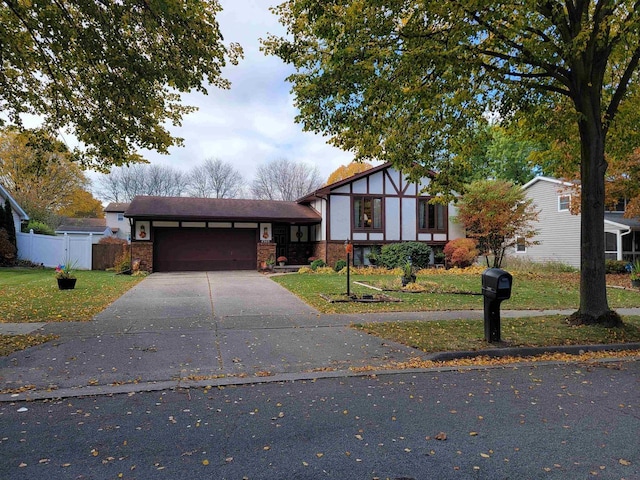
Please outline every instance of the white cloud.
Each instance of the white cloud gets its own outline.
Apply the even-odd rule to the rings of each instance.
[[[318,168],[324,179],[339,166],[352,160],[353,155],[328,145],[324,136],[302,131],[302,126],[294,122],[296,112],[290,92],[291,86],[284,80],[294,70],[276,57],[267,57],[259,50],[260,44],[259,39],[271,34],[284,34],[284,29],[270,11],[268,2],[257,0],[222,0],[223,11],[218,18],[225,42],[240,42],[246,55],[239,65],[225,67],[224,74],[233,83],[230,90],[209,89],[209,96],[193,93],[184,96],[184,103],[200,107],[198,111],[185,117],[180,128],[171,128],[172,133],[183,138],[185,146],[171,149],[168,156],[150,152],[144,152],[147,159],[154,163],[169,165],[182,169],[188,169],[207,158],[215,157],[233,163],[250,182],[259,165],[274,159],[283,157],[296,161],[303,161]]]

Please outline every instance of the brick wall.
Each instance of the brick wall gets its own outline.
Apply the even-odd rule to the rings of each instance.
[[[268,243],[262,242],[257,244],[257,269],[260,270],[262,269],[262,262],[266,262],[271,256],[275,261],[276,255],[276,243]]]
[[[131,246],[132,250],[132,260],[140,259],[140,270],[144,271],[153,272],[153,243],[149,242],[132,242]]]
[[[333,243],[327,242],[326,247],[326,254],[327,258],[326,262],[329,266],[333,267],[337,261],[342,259],[346,261],[346,255],[345,246],[343,242],[337,243]]]

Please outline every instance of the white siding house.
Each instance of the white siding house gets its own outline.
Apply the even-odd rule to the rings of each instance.
[[[23,221],[28,221],[29,217],[27,214],[4,187],[0,184],[0,198],[3,208],[7,200],[8,200],[12,210],[12,215],[15,227],[16,232],[21,232],[21,225]]]
[[[549,261],[559,262],[580,268],[580,230],[581,216],[572,214],[569,209],[572,199],[572,189],[575,185],[552,178],[542,176],[538,176],[523,186],[528,198],[532,199],[536,207],[540,211],[537,236],[532,240],[539,241],[538,245],[515,249],[511,254],[515,256],[521,256],[538,262]],[[606,212],[605,217],[605,227],[606,259],[631,260],[640,255],[640,222],[624,218],[622,212]]]

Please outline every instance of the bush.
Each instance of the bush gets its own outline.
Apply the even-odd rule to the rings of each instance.
[[[463,268],[470,266],[475,262],[479,254],[475,240],[468,238],[461,238],[452,240],[445,245],[444,250],[445,255],[448,266]]]
[[[98,242],[100,244],[115,244],[128,245],[128,242],[124,239],[112,236],[106,236],[101,238]]]
[[[24,233],[29,233],[31,229],[36,234],[55,236],[56,235],[55,230],[48,225],[42,222],[34,220],[30,220],[27,225],[23,229]]]
[[[334,267],[334,269],[336,272],[340,272],[343,268],[346,268],[347,264],[347,262],[346,261],[341,259],[337,261]]]
[[[115,261],[114,270],[119,273],[127,272],[131,270],[130,253],[124,249],[120,254],[117,255]]]
[[[410,257],[414,268],[418,269],[425,268],[429,265],[431,253],[431,248],[426,244],[419,242],[404,242],[400,243],[389,244],[382,247],[381,252],[377,259],[381,265],[389,269],[396,268],[402,268],[407,262],[407,258]]]
[[[301,267],[298,271],[299,274],[304,274],[313,273],[313,270],[309,267],[303,266],[305,267]]]
[[[9,236],[7,232],[4,228],[0,228],[0,265],[12,265],[15,261],[17,250],[14,244],[10,241]]]
[[[311,264],[311,268],[314,272],[315,271],[319,268],[327,266],[326,265],[326,263],[321,259],[315,259],[317,260],[313,260]]]
[[[605,269],[607,274],[628,273],[627,266],[629,263],[628,261],[610,260],[605,260]]]

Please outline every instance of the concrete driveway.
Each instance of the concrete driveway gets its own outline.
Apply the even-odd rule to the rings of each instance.
[[[276,283],[256,272],[201,272],[152,274],[89,322],[50,323],[41,328],[41,333],[57,333],[61,339],[0,359],[0,381],[6,389],[18,389],[29,384],[43,395],[55,396],[96,393],[103,391],[124,391],[128,388],[143,389],[165,388],[186,382],[227,377],[231,379],[255,376],[297,375],[324,370],[344,370],[353,367],[382,365],[394,360],[406,360],[416,353],[413,349],[364,334],[348,328],[351,318],[346,316],[323,316]]]

